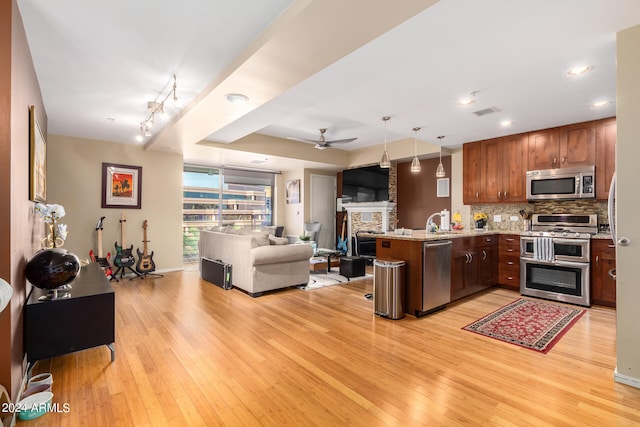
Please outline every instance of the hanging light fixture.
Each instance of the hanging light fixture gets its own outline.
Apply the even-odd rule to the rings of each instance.
[[[387,121],[391,118],[388,116],[383,116],[382,119],[384,123],[384,127],[385,131],[384,136],[384,150],[380,162],[379,166],[382,168],[390,168],[391,165],[389,156],[387,150],[387,131],[386,127]]]
[[[446,136],[440,136],[436,137],[440,140],[440,160],[436,170],[436,177],[438,178],[442,178],[446,176],[446,175],[442,162],[442,139]]]
[[[154,101],[147,102],[147,107],[148,113],[144,120],[140,124],[140,134],[136,136],[136,140],[141,141],[146,137],[148,137],[152,135],[150,130],[155,121],[155,115],[157,114],[163,117],[166,117],[165,104],[170,97],[175,104],[178,100],[176,91],[177,91],[176,75],[173,75],[173,84],[170,90],[162,100],[158,100],[158,98]]]
[[[413,173],[419,173],[421,170],[421,165],[419,160],[417,157],[417,132],[422,128],[418,127],[414,127],[416,128],[413,128],[414,134],[414,157],[411,164],[410,171]]]

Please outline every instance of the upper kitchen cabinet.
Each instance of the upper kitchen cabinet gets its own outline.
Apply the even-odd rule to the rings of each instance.
[[[595,164],[595,122],[590,121],[561,127],[559,129],[560,159],[560,167],[590,166]]]
[[[529,134],[528,143],[528,170],[552,169],[557,168],[591,165],[595,165],[595,125],[593,121],[580,123],[533,132]]]
[[[484,202],[484,192],[482,174],[482,147],[481,142],[474,142],[472,143],[467,143],[463,145],[463,204],[469,204],[480,203]]]
[[[609,189],[612,177],[615,170],[615,151],[617,135],[616,117],[596,121],[595,127],[596,131],[596,159],[595,163],[596,169],[596,200],[607,200],[609,195]]]
[[[521,134],[482,141],[482,175],[485,181],[484,190],[484,202],[494,203],[499,202],[519,202],[526,201],[526,190],[525,181],[527,164],[526,159],[528,134]]]
[[[530,133],[528,137],[528,170],[534,170],[555,168],[559,167],[558,159],[559,153],[559,139],[557,129],[553,128]]]

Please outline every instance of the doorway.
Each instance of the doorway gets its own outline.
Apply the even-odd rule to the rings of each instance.
[[[310,191],[311,195],[310,204],[310,222],[320,222],[322,226],[318,243],[318,247],[322,248],[335,249],[335,233],[337,185],[335,176],[312,174],[310,176],[311,180]]]

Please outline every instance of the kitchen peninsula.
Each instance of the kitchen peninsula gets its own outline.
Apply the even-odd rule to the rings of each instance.
[[[384,234],[361,234],[364,236],[376,238],[376,259],[395,259],[405,261],[406,292],[403,305],[405,313],[420,317],[434,310],[424,310],[423,302],[428,288],[430,277],[426,277],[423,268],[423,248],[426,242],[443,241],[451,241],[451,284],[449,301],[454,301],[473,294],[496,284],[498,275],[498,243],[500,235],[509,236],[512,240],[519,236],[496,231],[478,231],[472,230],[428,233],[424,230],[404,230],[403,234],[388,232]]]

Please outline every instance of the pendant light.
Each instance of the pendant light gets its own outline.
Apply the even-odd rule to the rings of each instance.
[[[446,136],[439,136],[437,137],[440,141],[440,160],[438,166],[437,165],[436,176],[438,178],[442,178],[446,176],[446,175],[442,162],[442,139]]]
[[[382,168],[390,168],[391,164],[390,163],[390,159],[387,150],[387,128],[386,130],[387,121],[391,118],[388,116],[383,116],[382,119],[384,123],[384,150],[380,162],[379,166]]]
[[[414,134],[414,157],[411,164],[410,171],[413,173],[419,173],[421,170],[421,165],[419,160],[417,157],[417,132],[422,128],[418,127],[414,127],[416,128],[413,128]]]

